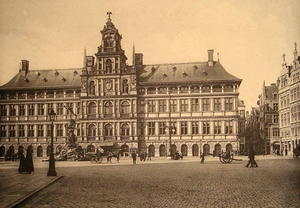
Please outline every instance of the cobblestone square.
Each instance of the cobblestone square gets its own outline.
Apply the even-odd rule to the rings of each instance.
[[[246,161],[229,164],[222,164],[218,161],[208,161],[202,165],[197,161],[191,161],[187,162],[179,161],[170,161],[170,163],[150,161],[142,163],[139,160],[137,165],[131,165],[129,161],[118,164],[97,164],[92,166],[62,167],[57,167],[57,172],[64,177],[35,195],[25,202],[21,207],[142,207],[300,207],[300,160],[267,159],[267,160],[262,159],[258,161],[259,168],[245,168]]]

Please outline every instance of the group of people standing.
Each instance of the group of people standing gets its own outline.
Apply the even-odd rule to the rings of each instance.
[[[25,153],[23,145],[22,147],[21,145],[18,151],[18,157],[20,160],[20,162],[18,172],[20,173],[24,173],[31,174],[29,173],[34,172],[33,157],[33,147],[29,145],[26,151],[26,156],[25,158]]]

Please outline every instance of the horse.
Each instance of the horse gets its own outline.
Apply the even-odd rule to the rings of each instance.
[[[119,152],[112,152],[114,153],[110,152],[109,151],[107,158],[107,163],[112,163],[111,159],[114,157],[114,159],[115,157],[117,161],[119,164],[120,156]]]

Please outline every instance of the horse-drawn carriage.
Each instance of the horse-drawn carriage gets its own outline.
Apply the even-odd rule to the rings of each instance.
[[[113,163],[111,161],[112,158],[116,158],[117,162],[119,163],[120,158],[120,154],[119,151],[112,152],[95,149],[97,150],[94,152],[89,152],[85,154],[88,155],[91,163],[102,163],[102,162],[104,158],[108,161],[107,162]]]
[[[218,155],[220,162],[225,163],[230,163],[235,160],[236,161],[242,161],[242,159],[234,159],[234,154],[232,152],[228,151],[224,152],[223,152]]]

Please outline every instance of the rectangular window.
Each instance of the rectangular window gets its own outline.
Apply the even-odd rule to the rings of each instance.
[[[170,108],[171,112],[177,112],[177,100],[170,100]]]
[[[166,100],[158,100],[159,108],[159,112],[162,112],[160,113],[165,112],[166,112]]]
[[[210,111],[210,99],[209,98],[205,98],[201,101],[203,101],[202,106],[203,111]]]
[[[273,128],[273,136],[278,137],[279,135],[279,128]]]
[[[165,131],[166,129],[166,123],[164,122],[159,122],[159,135],[163,135],[167,133]]]
[[[233,98],[225,98],[225,111],[232,111],[233,109]]]
[[[187,99],[182,99],[181,101],[180,99],[181,105],[180,104],[181,112],[188,112],[188,103]]]
[[[210,122],[208,121],[203,121],[203,134],[210,134]]]
[[[50,137],[51,137],[51,125],[47,125],[47,135],[45,136]]]
[[[48,104],[47,105],[47,115],[49,115],[51,111],[51,109],[55,110],[53,109],[53,105],[54,104],[50,103]]]
[[[6,106],[4,105],[0,105],[0,110],[1,116],[6,116],[7,115]]]
[[[187,121],[183,121],[185,122],[181,122],[181,135],[187,135],[188,133],[188,125]]]
[[[10,105],[10,114],[9,112],[10,116],[16,116],[16,106],[14,105]]]
[[[221,98],[214,98],[214,111],[221,111],[222,110],[221,105]]]
[[[44,104],[38,104],[38,115],[44,115]]]
[[[19,105],[19,116],[25,116],[25,105]]]
[[[155,111],[155,101],[154,100],[150,100],[149,102],[148,100],[148,112],[150,113],[154,113]]]
[[[75,114],[80,114],[80,103],[79,101],[76,105],[77,111],[76,110]]]
[[[35,109],[35,105],[33,104],[29,104],[28,107],[28,114],[29,116],[33,116],[34,114]]]
[[[63,115],[63,110],[64,106],[63,108],[63,103],[57,103],[57,110],[56,114],[59,115]]]
[[[15,126],[14,125],[10,125],[9,128],[9,137],[15,137],[16,135]]]
[[[19,137],[25,137],[25,126],[23,125],[19,125]]]
[[[192,134],[195,135],[199,134],[199,127],[198,122],[192,122]]]
[[[77,124],[77,129],[76,133],[77,131],[77,136],[78,136],[82,135],[79,133],[81,133],[80,128],[80,124]],[[100,131],[99,130],[99,132],[100,132]]]
[[[43,137],[44,136],[44,132],[43,125],[37,125],[37,132],[38,130],[37,134],[38,132],[38,137]]]
[[[226,128],[225,126],[226,130],[225,128],[225,134],[232,134],[233,132],[233,122],[231,121],[227,122],[226,123]]]
[[[28,125],[28,137],[34,137],[34,125]]]
[[[0,126],[0,134],[1,138],[2,138],[6,137],[6,126]]]
[[[199,99],[191,99],[191,109],[192,107],[191,111],[194,112],[198,112],[199,110]]]
[[[151,135],[155,135],[155,122],[148,122],[148,134]]]
[[[61,124],[57,124],[57,135],[58,137],[62,137],[63,135],[63,125]]]
[[[214,124],[214,134],[221,134],[221,121],[215,121]]]

